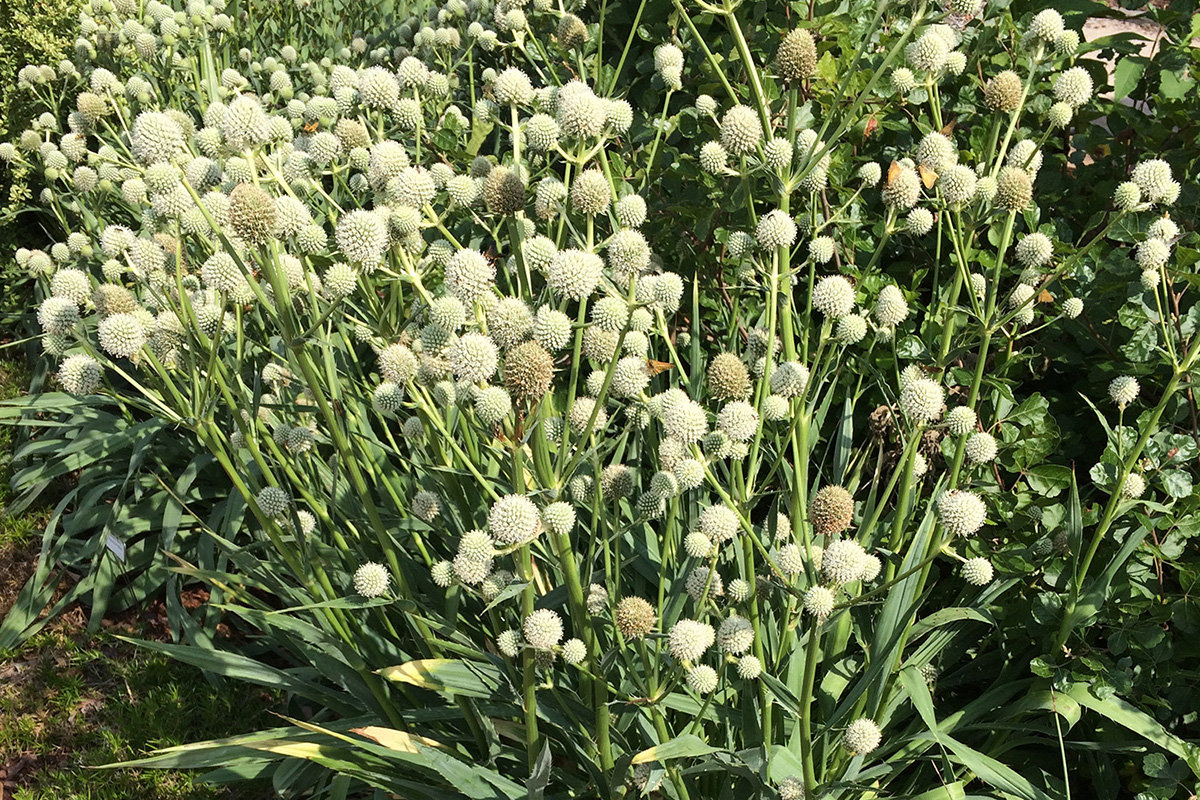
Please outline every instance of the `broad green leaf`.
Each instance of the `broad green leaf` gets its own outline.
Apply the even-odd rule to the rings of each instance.
[[[633,757],[632,764],[638,764],[649,763],[657,761],[664,761],[674,758],[696,757],[721,752],[720,748],[713,747],[695,735],[685,734],[653,747],[643,750]]]
[[[1073,683],[1067,690],[1067,694],[1081,705],[1103,715],[1117,724],[1141,736],[1150,742],[1185,760],[1195,776],[1200,777],[1200,748],[1181,739],[1168,731],[1152,717],[1126,701],[1114,695],[1101,699],[1092,694],[1085,683]]]
[[[448,694],[482,698],[493,697],[505,681],[500,670],[491,664],[447,659],[424,659],[378,670],[378,674],[389,680]]]
[[[1117,62],[1114,72],[1114,100],[1119,101],[1129,96],[1141,79],[1147,65],[1146,59],[1134,56],[1124,56]]]

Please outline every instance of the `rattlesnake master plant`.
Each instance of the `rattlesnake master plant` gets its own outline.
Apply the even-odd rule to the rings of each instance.
[[[356,39],[326,55],[300,43],[236,38],[262,7],[91,4],[82,14],[78,69],[28,68],[21,80],[53,109],[0,153],[9,165],[43,174],[42,204],[64,228],[61,244],[16,254],[46,292],[36,314],[62,390],[167,424],[203,458],[203,478],[229,494],[219,502],[169,489],[171,507],[202,527],[209,553],[176,552],[177,572],[213,584],[223,609],[261,631],[293,669],[272,668],[215,647],[194,622],[171,653],[306,696],[320,711],[290,728],[164,752],[143,763],[234,767],[300,790],[324,787],[324,769],[408,797],[501,796],[654,793],[675,797],[923,795],[945,784],[1035,799],[1065,791],[1051,709],[1107,709],[1079,683],[1035,677],[1012,651],[1058,658],[1093,612],[1093,561],[1115,529],[1127,538],[1155,462],[1149,446],[1197,356],[1191,329],[1167,324],[1176,226],[1163,213],[1181,191],[1165,161],[1137,164],[1098,231],[1040,225],[1038,177],[1059,155],[1055,135],[1086,111],[1095,81],[1075,60],[1080,38],[1051,10],[1016,26],[964,4],[871,7],[841,36],[767,16],[750,45],[736,4],[674,6],[670,39],[640,52],[636,21],[613,23],[604,10],[453,0],[405,23],[395,49]],[[1114,226],[1145,226],[1134,258],[1169,355],[1135,431],[1119,426],[1095,475],[1097,512],[1084,519],[1074,477],[1050,461],[1054,424],[1019,382],[1039,334],[1087,314],[1091,254]],[[978,632],[1030,594],[1052,597],[1043,631]],[[1014,755],[985,729],[1013,703],[1034,745]],[[1123,706],[1123,723],[1177,754],[1184,745],[1143,712]],[[1140,385],[1130,376],[1114,380],[1102,419],[1123,418]],[[687,205],[724,212],[717,234],[676,219]],[[970,59],[999,33],[1014,49],[983,62]],[[850,142],[859,123],[884,118],[883,131]]]

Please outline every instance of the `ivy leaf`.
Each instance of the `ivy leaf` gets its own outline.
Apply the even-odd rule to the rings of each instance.
[[[1181,99],[1190,93],[1195,85],[1195,80],[1187,75],[1182,71],[1177,72],[1164,70],[1161,74],[1159,89],[1161,95],[1170,99]]]
[[[1125,56],[1118,61],[1114,71],[1114,101],[1120,101],[1129,95],[1141,80],[1147,65],[1147,60],[1140,57]]]
[[[1183,498],[1191,494],[1193,486],[1191,474],[1183,469],[1172,469],[1161,473],[1163,486],[1168,495],[1174,498]]]

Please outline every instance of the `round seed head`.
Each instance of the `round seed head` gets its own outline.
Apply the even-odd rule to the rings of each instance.
[[[547,351],[540,345],[534,342],[525,342],[512,349],[506,357],[503,372],[503,378],[506,389],[518,400],[531,401],[539,399],[548,392],[553,376],[553,360]]]
[[[1019,167],[1007,166],[1000,171],[997,183],[995,201],[998,206],[1007,210],[1018,211],[1025,209],[1032,200],[1032,181],[1029,173]]]
[[[484,186],[484,199],[488,209],[494,213],[504,215],[514,214],[524,209],[525,200],[525,185],[518,173],[504,166],[496,166],[488,173]]]
[[[848,529],[853,522],[854,504],[853,499],[847,490],[840,486],[831,485],[824,487],[815,494],[810,502],[809,517],[817,533],[828,536],[837,534]]]
[[[653,606],[645,600],[639,597],[625,597],[617,604],[615,615],[616,626],[624,637],[631,639],[640,639],[652,631],[657,622],[657,617]]]
[[[1012,112],[1019,106],[1023,90],[1023,86],[1020,76],[1012,70],[1005,70],[992,77],[984,87],[984,97],[986,105],[991,109],[1006,112]]]
[[[568,50],[580,47],[586,43],[588,36],[586,25],[574,14],[567,13],[560,18],[557,28],[556,36],[561,47]]]
[[[263,190],[252,184],[244,183],[236,186],[230,194],[229,217],[230,224],[241,238],[249,244],[263,244],[271,238],[275,226],[276,214],[274,202]]]
[[[776,63],[779,76],[785,82],[801,81],[814,76],[816,72],[817,55],[815,44],[811,35],[806,29],[796,28],[787,34],[777,50]]]
[[[721,353],[710,361],[707,372],[707,378],[710,395],[717,400],[733,400],[745,398],[751,390],[749,374],[743,362],[734,353]]]
[[[258,504],[263,513],[272,518],[280,518],[286,514],[291,504],[291,498],[282,488],[272,486],[268,486],[260,490],[256,498]]]

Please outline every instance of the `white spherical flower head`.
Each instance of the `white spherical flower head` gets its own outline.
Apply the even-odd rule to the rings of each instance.
[[[836,340],[847,346],[855,344],[864,339],[868,331],[868,325],[866,319],[860,315],[851,313],[838,319],[835,334]]]
[[[713,551],[713,545],[711,540],[701,531],[695,530],[685,536],[684,541],[684,548],[688,555],[693,558],[700,559],[709,557]]]
[[[1064,316],[1069,319],[1074,319],[1078,317],[1082,314],[1084,307],[1084,303],[1080,298],[1072,297],[1064,301],[1062,309]]]
[[[803,599],[803,606],[805,611],[815,617],[818,622],[824,621],[833,611],[836,603],[835,594],[828,588],[820,585],[809,588],[805,593]],[[789,545],[790,548],[796,545]]]
[[[762,126],[757,113],[746,105],[736,105],[724,114],[720,126],[721,144],[729,152],[735,155],[746,155],[755,151],[763,137]]]
[[[950,433],[955,436],[964,436],[975,430],[977,426],[977,415],[972,409],[966,406],[957,406],[946,414],[946,421],[947,427]]]
[[[908,316],[909,308],[902,291],[894,285],[887,285],[880,291],[874,311],[874,315],[877,321],[881,325],[894,327],[902,323]]]
[[[1077,66],[1068,69],[1058,75],[1055,80],[1053,90],[1056,99],[1073,107],[1078,107],[1083,105],[1091,99],[1094,86],[1091,76],[1084,68]]]
[[[353,584],[356,593],[365,598],[369,599],[381,596],[387,592],[390,579],[387,569],[383,565],[373,562],[366,562],[355,571],[353,578]]]
[[[547,283],[553,292],[569,300],[582,300],[590,296],[595,290],[600,281],[603,271],[603,260],[595,254],[575,249],[569,249],[558,252],[551,261],[547,269]]]
[[[54,335],[66,334],[80,322],[80,316],[76,303],[66,297],[47,297],[39,307],[37,317],[44,333]]]
[[[708,507],[700,514],[697,525],[698,529],[712,541],[720,543],[732,540],[737,534],[740,528],[740,523],[736,513],[726,505],[713,505]]]
[[[717,427],[734,441],[748,441],[753,438],[758,429],[759,416],[752,405],[744,401],[734,401],[726,405],[717,416]]]
[[[911,421],[918,423],[926,423],[934,421],[940,416],[945,398],[945,392],[939,384],[928,378],[921,377],[910,381],[902,390],[900,398],[900,407],[905,416]]]
[[[823,277],[812,290],[812,304],[815,309],[824,315],[832,319],[837,319],[850,313],[853,308],[855,297],[855,289],[846,278],[840,275]]]
[[[830,543],[823,553],[821,571],[823,578],[831,583],[840,584],[850,583],[861,579],[866,565],[866,554],[862,546],[856,541],[849,539],[841,539]]]
[[[494,285],[496,272],[494,263],[480,252],[467,249],[461,249],[451,257],[445,268],[444,279],[446,289],[464,303],[469,304],[491,292]]]
[[[754,632],[752,624],[744,617],[733,615],[722,622],[717,633],[717,643],[720,650],[733,655],[741,655],[750,650],[754,640]]]
[[[684,619],[677,622],[671,629],[668,636],[668,649],[674,657],[682,661],[694,662],[699,660],[708,649],[714,644],[716,637],[714,629],[708,624],[688,619]]]
[[[956,489],[944,492],[937,499],[937,513],[945,529],[951,534],[957,536],[970,536],[982,528],[986,518],[986,505],[980,497],[969,491]]]
[[[737,670],[739,677],[745,680],[756,680],[762,673],[762,663],[756,656],[747,654],[739,658],[737,662]]]
[[[511,658],[519,655],[521,642],[519,635],[516,631],[510,630],[505,630],[498,635],[496,640],[497,648],[504,656]]]
[[[873,720],[866,718],[860,718],[849,725],[844,733],[843,744],[847,751],[856,756],[869,753],[876,749],[881,742],[882,736],[880,729]]]
[[[487,335],[476,333],[468,333],[457,339],[451,347],[448,354],[450,366],[458,380],[473,383],[477,383],[489,380],[495,373],[498,363],[498,350],[494,342]]]
[[[819,236],[810,241],[808,250],[809,256],[815,263],[824,264],[832,260],[836,252],[837,248],[836,242],[830,237],[826,236]]]
[[[99,364],[93,357],[83,354],[76,354],[67,357],[62,362],[59,369],[58,378],[63,387],[68,393],[76,395],[86,395],[95,392],[99,386],[101,378],[101,369]]]
[[[496,102],[501,105],[506,106],[511,104],[523,106],[531,103],[533,98],[533,88],[528,75],[518,68],[510,67],[500,73],[493,84],[492,89]]]
[[[536,537],[541,527],[540,515],[534,503],[525,496],[512,494],[502,497],[493,504],[489,512],[488,521],[489,530],[496,541],[505,546],[519,544],[529,541]]]
[[[335,238],[339,247],[348,260],[354,263],[373,267],[379,264],[388,245],[388,237],[387,224],[380,215],[372,211],[358,209],[341,216],[335,231]]]
[[[973,463],[978,464],[991,462],[996,458],[998,451],[998,446],[994,437],[985,432],[978,432],[971,435],[965,443],[965,452],[968,459]]]
[[[966,560],[962,565],[961,572],[963,579],[969,584],[975,586],[983,586],[991,582],[994,576],[994,570],[990,561],[984,557],[977,557]]]
[[[775,209],[762,216],[759,221],[756,232],[756,238],[760,247],[767,250],[783,247],[789,247],[795,242],[797,234],[797,226],[793,219],[784,211]]]
[[[115,357],[132,358],[140,352],[147,342],[147,337],[144,326],[138,316],[132,313],[119,313],[111,315],[100,322],[97,331],[100,346],[106,352]]]
[[[563,622],[557,613],[549,609],[538,609],[526,617],[522,625],[525,638],[529,645],[538,650],[550,650],[561,641],[563,633]]]
[[[1108,388],[1110,398],[1122,409],[1134,402],[1140,390],[1140,384],[1136,379],[1130,376],[1119,376],[1111,381]]]
[[[1049,237],[1042,233],[1035,232],[1023,238],[1017,245],[1015,250],[1018,261],[1025,267],[1041,267],[1050,262],[1053,254],[1053,244]]]
[[[1157,238],[1169,242],[1173,240],[1179,235],[1180,231],[1178,225],[1169,218],[1164,216],[1157,219],[1147,228],[1147,235],[1152,238]]]
[[[808,368],[799,362],[782,362],[773,370],[770,380],[772,393],[785,398],[799,397],[805,392],[810,375]]]
[[[576,521],[576,513],[574,509],[569,503],[560,501],[549,504],[542,512],[542,519],[545,527],[553,533],[562,536],[569,535],[574,528]]]
[[[707,665],[698,665],[688,671],[686,679],[689,687],[698,694],[703,695],[709,694],[717,688],[718,682],[718,676],[715,670]]]
[[[587,657],[587,649],[585,643],[581,640],[577,638],[572,638],[565,641],[562,646],[562,656],[565,663],[572,666],[580,664]]]
[[[1134,473],[1129,473],[1122,484],[1120,490],[1120,496],[1126,499],[1136,499],[1142,496],[1146,488],[1146,483],[1144,479],[1140,474]]]
[[[1140,269],[1144,271],[1160,269],[1168,263],[1171,253],[1170,245],[1164,240],[1156,237],[1151,237],[1140,243],[1135,252],[1135,259]]]

